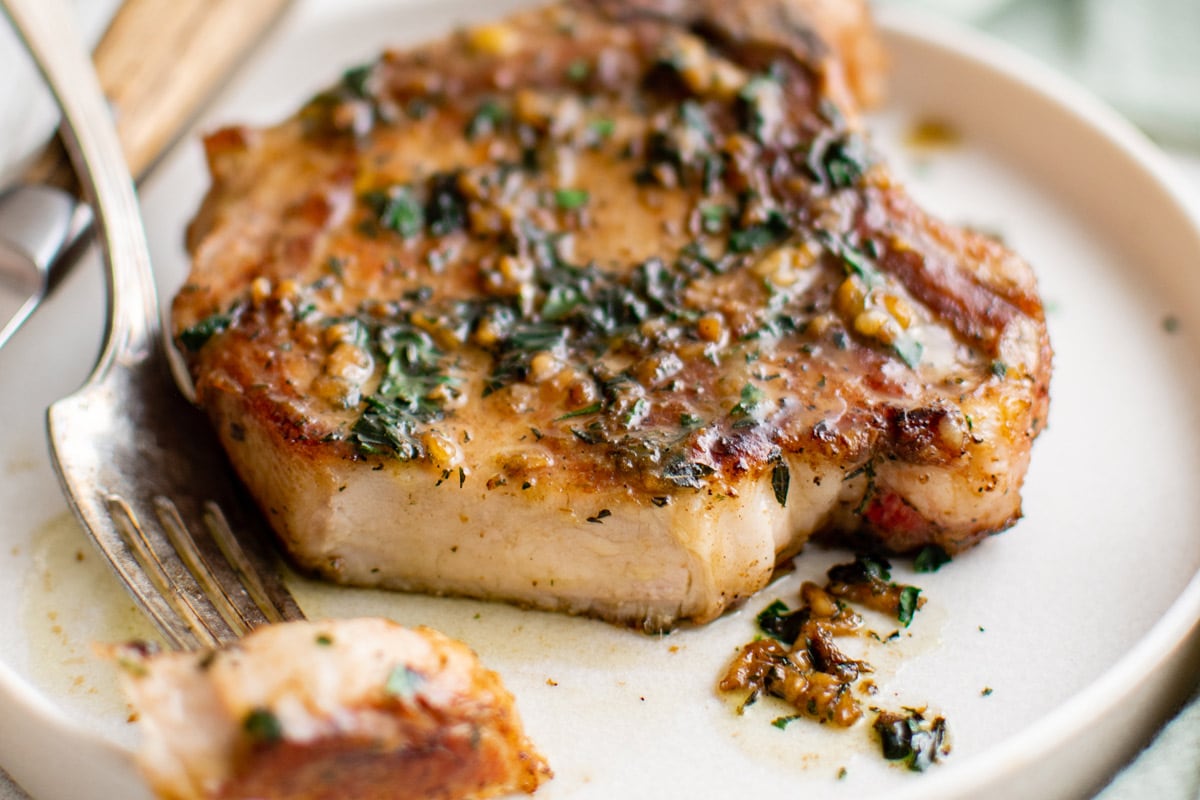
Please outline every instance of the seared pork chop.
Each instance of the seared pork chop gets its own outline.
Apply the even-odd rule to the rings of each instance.
[[[858,105],[878,92],[883,59],[863,3],[849,0],[580,0],[520,14],[357,68],[276,128],[222,130],[206,139],[213,186],[189,234],[194,269],[174,303],[174,324],[198,393],[236,467],[297,564],[338,582],[501,599],[654,628],[710,619],[755,591],[815,533],[902,553],[934,543],[952,554],[1015,522],[1032,441],[1045,420],[1051,353],[1033,273],[1021,259],[990,238],[934,220],[914,204],[873,153],[858,120]]]
[[[135,645],[118,649],[123,687],[138,716],[143,735],[137,760],[158,797],[170,800],[208,800],[212,798],[257,798],[261,800],[300,800],[437,798],[463,800],[534,790],[549,776],[549,769],[524,734],[510,694],[466,646],[427,628],[406,629],[380,618],[296,623],[262,627],[236,644],[218,651],[151,653]]]

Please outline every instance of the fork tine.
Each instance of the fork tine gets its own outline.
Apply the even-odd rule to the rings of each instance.
[[[239,540],[220,506],[211,502],[205,502],[205,519],[209,527],[209,531],[228,563],[240,579],[238,586],[244,589],[259,610],[270,623],[303,619],[304,615],[276,571],[268,564],[266,555],[251,542],[245,543]]]
[[[202,517],[208,537],[199,536],[195,525],[186,525],[178,505],[170,499],[160,496],[153,500],[172,545],[204,591],[206,597],[237,635],[244,635],[254,628],[269,623],[303,618],[303,614],[268,559],[256,548],[245,546],[238,539],[220,504],[209,499],[197,505],[191,497],[184,500],[193,520]],[[239,527],[244,531],[248,526],[243,522]]]
[[[172,647],[179,649],[195,647],[213,647],[222,639],[204,620],[204,615],[196,610],[197,597],[205,597],[197,585],[189,589],[185,575],[190,575],[182,564],[169,570],[165,562],[171,560],[173,552],[170,548],[156,547],[149,532],[136,513],[122,497],[108,496],[105,503],[112,528],[93,522],[89,527],[102,552]]]
[[[107,418],[105,406],[80,395],[57,402],[49,414],[52,450],[63,484],[80,517],[120,576],[173,648],[211,646],[230,641],[268,622],[303,619],[304,615],[281,578],[270,545],[271,533],[234,478],[225,455],[216,447],[208,420],[174,389],[162,353],[154,353],[133,383],[138,401],[123,406],[130,417]]]
[[[214,569],[198,546],[190,530],[182,518],[176,505],[168,498],[161,496],[154,498],[155,509],[173,548],[203,591],[205,597],[238,637],[244,635],[261,622],[251,614],[244,613],[251,610],[238,596],[238,588],[218,580]]]

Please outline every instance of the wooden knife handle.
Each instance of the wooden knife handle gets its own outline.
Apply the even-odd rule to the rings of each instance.
[[[287,7],[292,0],[124,0],[93,54],[99,80],[112,106],[121,144],[132,174],[139,180],[182,132]],[[57,136],[25,173],[25,180],[52,184],[74,190],[74,174]]]

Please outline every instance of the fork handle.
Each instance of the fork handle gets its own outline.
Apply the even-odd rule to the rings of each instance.
[[[108,334],[94,374],[106,373],[112,366],[118,344],[122,344],[121,352],[141,354],[142,359],[153,353],[161,327],[148,247],[132,180],[102,90],[71,11],[61,0],[3,0],[4,9],[26,44],[63,112],[63,139],[80,180],[85,199],[91,204],[104,257],[108,282]]]
[[[124,0],[92,56],[103,90],[115,112],[118,133],[131,174],[140,179],[213,94],[293,0]],[[71,191],[77,187],[77,179],[61,142],[56,137],[23,176],[27,183],[48,183]]]

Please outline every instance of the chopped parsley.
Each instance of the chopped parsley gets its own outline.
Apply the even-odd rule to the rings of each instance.
[[[892,349],[908,367],[914,369],[919,365],[924,352],[924,347],[922,343],[910,335],[902,334],[892,344]]]
[[[404,239],[412,238],[423,232],[425,224],[425,214],[423,206],[410,186],[396,186],[384,191],[372,191],[363,195],[363,201],[371,210],[380,227],[400,234]]]
[[[924,546],[914,559],[914,570],[920,573],[936,572],[942,566],[950,562],[951,558],[941,546],[934,544]]]
[[[590,196],[588,191],[584,189],[574,188],[557,189],[554,194],[555,205],[562,210],[576,210],[583,207],[589,202]]]
[[[715,472],[714,468],[706,464],[691,461],[679,454],[670,459],[662,469],[662,478],[682,488],[703,488],[705,479]]]
[[[368,85],[374,69],[374,63],[352,67],[344,72],[342,78],[342,85],[351,96],[360,99],[371,99],[372,95],[369,91]]]
[[[839,134],[824,133],[818,136],[810,147],[807,163],[808,170],[815,179],[831,189],[842,189],[854,186],[866,171],[868,164],[868,155],[866,143],[860,135],[850,132]]]
[[[745,253],[754,252],[780,242],[790,236],[791,230],[785,217],[781,212],[773,210],[768,213],[766,221],[739,229],[732,232],[729,239],[729,249],[734,253]]]
[[[700,212],[701,228],[705,233],[714,234],[722,232],[725,228],[729,210],[726,206],[713,204],[700,207]]]
[[[788,645],[794,644],[799,637],[801,629],[810,618],[810,612],[804,608],[793,611],[782,600],[775,600],[756,616],[756,622],[759,628],[763,633]]]
[[[437,348],[429,334],[409,323],[397,322],[383,326],[374,336],[374,345],[386,360],[383,378],[375,394],[366,399],[366,409],[352,428],[352,439],[362,452],[369,454],[390,454],[405,461],[421,458],[425,451],[417,430],[424,424],[440,418],[443,413],[441,404],[433,398],[435,391],[444,387],[451,391],[458,380],[447,374],[441,351]]]
[[[879,737],[884,758],[893,761],[903,761],[912,771],[923,771],[949,752],[948,735],[945,720],[940,717],[928,722],[920,712],[908,709],[907,716],[885,711],[880,711],[872,727]]]
[[[890,572],[891,564],[886,558],[869,556],[864,554],[857,554],[853,563],[836,565],[827,572],[830,580],[848,584],[870,583],[872,580],[889,581],[891,577]]]
[[[466,226],[467,214],[467,202],[459,187],[459,172],[443,172],[434,174],[429,180],[428,189],[428,201],[423,212],[431,235],[438,237],[445,236]]]
[[[779,105],[782,101],[780,93],[781,89],[779,82],[773,75],[765,74],[756,76],[747,81],[738,94],[738,108],[740,115],[742,130],[760,142],[764,141],[768,133],[766,129],[771,108],[775,108],[777,117]]]
[[[179,334],[179,341],[186,349],[192,352],[197,352],[215,335],[226,330],[233,323],[230,315],[217,313],[208,316]]]
[[[766,397],[765,392],[759,387],[751,383],[746,383],[741,390],[739,402],[730,409],[730,416],[738,419],[749,418],[754,418],[759,414]]]
[[[912,586],[904,586],[899,597],[897,617],[900,622],[906,627],[910,625],[914,615],[919,607],[918,602],[921,591],[919,588]]]
[[[589,62],[585,59],[576,59],[567,66],[566,73],[567,78],[574,82],[581,82],[587,79],[590,73],[591,69]]]
[[[243,720],[242,728],[244,733],[252,740],[257,743],[270,743],[280,741],[283,737],[283,732],[281,722],[273,712],[264,708],[255,708],[249,712]]]
[[[493,100],[487,100],[481,104],[469,121],[465,131],[466,137],[470,140],[474,140],[482,136],[495,134],[510,117],[509,111],[503,106]]]
[[[848,275],[854,275],[863,281],[868,290],[882,286],[886,281],[871,257],[842,240],[831,235],[826,235],[821,238],[826,247],[839,256]]]
[[[627,428],[631,428],[641,422],[649,412],[650,408],[649,402],[644,397],[638,397],[631,405],[620,414],[620,421],[623,426]]]
[[[616,124],[614,120],[610,118],[600,118],[590,122],[588,126],[588,131],[599,139],[605,139],[610,137],[616,132]]]
[[[781,507],[786,507],[787,500],[790,484],[790,471],[787,463],[781,460],[772,469],[771,480],[775,498]]]
[[[558,421],[598,413],[604,408],[604,402],[598,401],[587,406],[574,410],[568,412],[556,418],[554,421]]]

